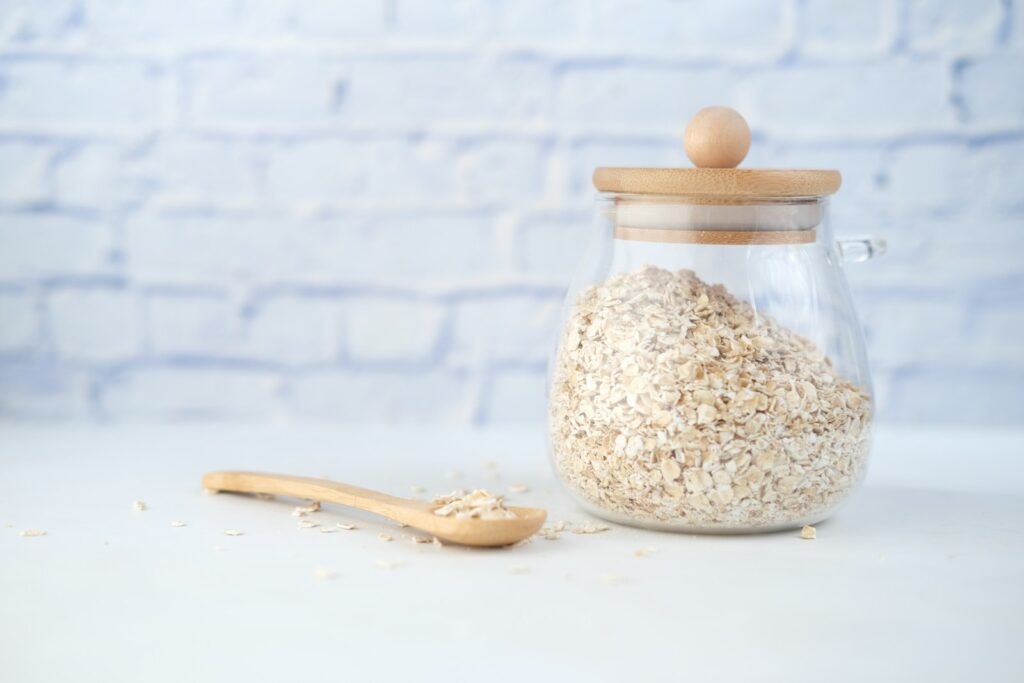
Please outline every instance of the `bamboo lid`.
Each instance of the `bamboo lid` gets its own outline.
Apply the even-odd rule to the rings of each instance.
[[[751,135],[747,123],[739,113],[727,107],[708,107],[698,112],[688,124],[684,138],[685,152],[697,168],[646,168],[600,167],[594,170],[593,181],[598,191],[631,194],[683,195],[727,199],[804,197],[830,195],[840,189],[841,175],[837,170],[764,169],[737,169],[749,150]]]

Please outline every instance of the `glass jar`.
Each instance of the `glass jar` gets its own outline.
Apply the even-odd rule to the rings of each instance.
[[[724,533],[779,530],[818,522],[830,515],[864,477],[871,439],[872,389],[862,335],[842,269],[843,260],[866,260],[885,247],[874,239],[835,240],[825,218],[826,195],[839,188],[838,172],[698,168],[694,169],[597,169],[598,229],[567,294],[563,329],[549,372],[549,445],[558,477],[586,510],[614,522],[679,531]],[[702,153],[691,150],[689,128],[686,151],[699,160]],[[718,145],[730,135],[718,130]]]

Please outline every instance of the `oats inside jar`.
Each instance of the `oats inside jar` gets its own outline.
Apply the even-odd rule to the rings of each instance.
[[[549,421],[554,460],[561,479],[587,507],[610,518],[698,530],[713,529],[783,528],[810,521],[835,507],[862,478],[870,441],[871,401],[867,391],[841,376],[818,347],[808,339],[760,314],[719,285],[708,285],[689,270],[674,272],[650,266],[615,276],[584,291],[570,311],[553,369]]]

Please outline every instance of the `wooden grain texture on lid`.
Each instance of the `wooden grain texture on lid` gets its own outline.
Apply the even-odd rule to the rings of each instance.
[[[737,169],[749,150],[751,135],[749,127],[741,115],[732,109],[717,106],[704,108],[694,116],[687,126],[684,136],[685,151],[697,168],[642,168],[600,167],[595,170],[593,180],[595,187],[602,192],[641,194],[686,195],[695,197],[720,199],[807,197],[834,194],[839,188],[842,178],[836,170]]]
[[[802,197],[834,194],[840,188],[841,176],[837,170],[700,168],[649,168],[599,167],[594,171],[593,182],[598,191],[638,194],[690,195],[704,197]]]

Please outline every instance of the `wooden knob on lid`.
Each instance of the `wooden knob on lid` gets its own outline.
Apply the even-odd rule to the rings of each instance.
[[[701,110],[689,121],[684,136],[684,148],[689,159],[699,168],[734,168],[742,162],[749,150],[751,139],[751,134],[748,124],[740,114],[731,108],[719,106],[712,106]]]

